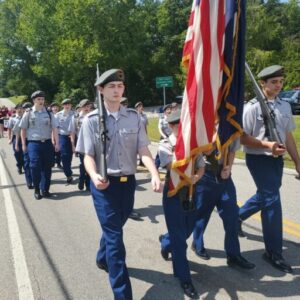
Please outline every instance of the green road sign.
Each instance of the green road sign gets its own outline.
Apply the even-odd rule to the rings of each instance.
[[[156,77],[156,88],[169,87],[173,87],[173,77],[171,76],[167,76],[165,77]]]

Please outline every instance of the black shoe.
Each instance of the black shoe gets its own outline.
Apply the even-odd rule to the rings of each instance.
[[[62,169],[62,165],[59,163],[57,163],[57,168],[58,168]]]
[[[292,273],[293,271],[292,267],[286,262],[282,256],[282,255],[277,254],[267,251],[263,254],[263,259],[267,262],[269,263],[277,269],[283,272],[288,273]]]
[[[46,198],[51,198],[52,196],[52,194],[48,191],[43,191],[42,194],[43,197]]]
[[[134,210],[133,209],[129,216],[129,218],[133,219],[134,220],[141,220],[141,214]]]
[[[183,289],[184,294],[190,298],[191,299],[199,299],[199,297],[198,293],[195,288],[191,282],[189,283],[185,283],[181,282],[180,284],[182,289]]]
[[[169,252],[166,250],[161,249],[161,255],[164,260],[167,261],[169,260]],[[159,239],[160,244],[163,238],[163,235],[161,235],[160,234]]]
[[[18,169],[18,174],[22,174],[22,169]]]
[[[242,229],[242,221],[240,218],[238,221],[238,236],[241,237],[245,237],[245,235]]]
[[[238,255],[234,256],[228,256],[227,258],[227,262],[228,266],[233,267],[238,267],[243,269],[247,269],[249,270],[255,268],[255,264],[252,263],[248,261],[243,257],[241,255]]]
[[[84,189],[84,183],[80,182],[78,184],[78,188],[80,191]]]
[[[67,177],[67,183],[69,184],[73,181],[73,177],[72,176],[68,176],[70,177]]]
[[[191,249],[194,251],[197,256],[205,260],[209,260],[211,258],[206,249],[204,247],[201,251],[197,251],[195,247],[195,245],[196,244],[192,243]]]
[[[27,185],[28,189],[33,189],[35,187],[31,184]]]
[[[42,195],[40,194],[40,190],[35,190],[34,195],[35,199],[38,200],[42,199]]]
[[[99,269],[103,270],[107,273],[108,273],[108,269],[107,265],[100,262],[96,261],[96,264]]]

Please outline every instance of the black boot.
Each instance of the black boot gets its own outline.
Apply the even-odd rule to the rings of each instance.
[[[263,254],[263,259],[269,263],[274,267],[279,270],[286,273],[291,273],[293,272],[292,268],[284,259],[281,254],[271,253],[273,252],[267,251]]]
[[[247,269],[249,270],[255,268],[255,264],[252,263],[246,260],[243,256],[239,255],[235,255],[237,256],[228,256],[227,258],[227,262],[228,266],[233,267],[238,267],[242,269]]]
[[[42,199],[42,196],[39,189],[35,189],[34,196],[36,200],[38,200]]]

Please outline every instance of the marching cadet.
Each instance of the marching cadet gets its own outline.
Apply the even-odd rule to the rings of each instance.
[[[95,84],[103,96],[105,109],[105,121],[108,135],[106,160],[107,164],[108,181],[104,181],[99,172],[101,166],[99,161],[101,148],[99,137],[99,118],[97,110],[93,111],[84,119],[75,151],[83,153],[85,166],[91,178],[91,191],[96,211],[102,230],[102,235],[96,261],[98,267],[108,272],[111,286],[116,300],[133,299],[131,285],[125,261],[125,248],[123,240],[123,228],[134,205],[134,196],[136,184],[135,175],[137,164],[137,153],[141,156],[144,163],[151,173],[153,190],[157,192],[161,190],[161,182],[148,147],[149,142],[143,125],[135,110],[127,109],[119,104],[125,88],[123,71],[119,69],[112,69],[103,73],[97,80]]]
[[[138,102],[135,104],[135,108],[140,115],[140,117],[145,127],[146,132],[147,132],[148,120],[147,116],[144,112],[144,107],[142,102]]]
[[[163,107],[163,115],[159,120],[158,124],[158,128],[160,135],[160,139],[165,139],[169,137],[171,135],[172,131],[168,125],[168,122],[166,121],[168,116],[172,111],[172,109],[171,104],[168,104]],[[157,168],[157,170],[160,166],[160,160],[158,152],[155,158],[155,164]]]
[[[25,175],[25,177],[28,189],[32,189],[34,188],[33,183],[30,167],[30,161],[28,153],[28,150],[27,152],[23,152],[22,148],[21,135],[21,129],[19,126],[21,119],[18,119],[17,123],[15,125],[16,131],[16,140],[20,140],[20,143],[16,143],[15,147],[16,151],[21,151],[23,154],[23,167]],[[23,112],[27,109],[32,107],[32,103],[30,102],[26,102],[22,104]]]
[[[246,153],[246,163],[256,185],[258,191],[239,209],[239,216],[241,222],[245,220],[257,212],[261,210],[262,227],[265,246],[265,252],[262,257],[274,267],[284,272],[291,273],[293,268],[285,261],[282,255],[282,245],[283,241],[282,224],[282,213],[280,195],[280,188],[282,180],[283,170],[283,155],[286,149],[295,164],[296,170],[300,176],[300,160],[295,141],[291,132],[295,127],[295,125],[289,103],[281,100],[278,95],[282,88],[284,77],[284,70],[282,66],[277,65],[273,65],[262,70],[258,75],[263,92],[267,100],[267,104],[275,115],[276,128],[283,144],[277,147],[277,155],[273,157],[271,149],[263,149],[256,147],[254,143],[250,143],[246,144],[241,140],[245,145],[244,150]],[[266,131],[259,101],[255,99],[247,103],[244,111],[243,120],[244,132],[259,141],[265,140]],[[240,226],[240,236],[244,235]]]
[[[51,177],[54,154],[54,148],[51,139],[52,133],[53,133],[55,144],[55,150],[59,152],[59,146],[56,120],[52,113],[49,112],[45,107],[45,93],[42,91],[36,91],[31,96],[34,106],[31,108],[26,110],[20,122],[19,126],[21,129],[22,149],[25,154],[28,151],[30,162],[30,166],[33,182],[35,188],[34,195],[35,199],[39,200],[43,197],[51,197],[49,190],[51,181]]]
[[[177,110],[168,115],[166,120],[168,123],[172,133],[165,139],[160,141],[159,146],[159,154],[162,167],[166,167],[168,171],[166,177],[166,181],[163,193],[163,206],[168,233],[159,237],[162,249],[161,253],[164,259],[168,260],[168,250],[172,253],[173,272],[174,276],[178,278],[184,294],[193,299],[198,299],[198,294],[192,282],[189,265],[186,253],[187,245],[186,241],[193,231],[197,217],[197,211],[192,208],[186,193],[187,189],[183,188],[175,195],[171,197],[168,197],[170,172],[173,156],[173,149],[175,145],[178,132],[178,127],[180,120],[180,110]],[[203,159],[200,155],[196,162],[196,171],[192,178],[193,183],[196,184],[200,179],[204,173],[204,163]]]
[[[80,108],[80,112],[73,115],[69,126],[70,135],[73,152],[75,152],[76,143],[78,138],[80,129],[84,118],[91,110],[90,100],[86,99],[82,99],[78,105],[78,108]],[[84,167],[84,155],[81,153],[79,153],[79,157],[80,161],[79,170],[80,171],[78,187],[79,190],[83,190],[85,185],[87,191],[90,191],[90,178]]]
[[[72,108],[71,99],[66,99],[62,101],[63,109],[57,113],[56,113],[55,117],[57,121],[58,127],[59,142],[61,159],[64,173],[67,178],[67,183],[71,183],[73,181],[71,165],[72,161],[73,154],[71,141],[70,136],[69,126],[74,113],[71,109]]]
[[[56,102],[52,102],[50,105],[50,109],[54,116],[55,115],[59,112],[60,107],[58,103]]]
[[[57,168],[62,168],[61,161],[61,155],[60,151],[56,152],[55,150],[54,155],[54,165],[55,163]],[[58,103],[56,102],[54,102],[50,104],[50,110],[53,114],[55,116],[59,111],[60,107]]]
[[[8,124],[7,129],[8,127],[8,142],[13,145],[13,148],[14,154],[17,164],[16,164],[18,171],[19,174],[22,174],[22,168],[24,168],[24,164],[23,155],[22,149],[18,150],[22,144],[20,138],[16,140],[16,135],[17,131],[19,131],[18,125],[22,117],[23,113],[23,111],[22,104],[17,104],[15,108],[16,109],[16,113],[9,118]]]

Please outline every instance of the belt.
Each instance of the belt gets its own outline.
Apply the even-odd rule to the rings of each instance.
[[[121,182],[128,182],[129,179],[134,177],[134,175],[128,175],[118,176],[114,176],[108,175],[108,177],[110,181]]]
[[[28,140],[28,142],[42,143],[44,143],[52,140],[50,139],[45,139],[41,140]]]

